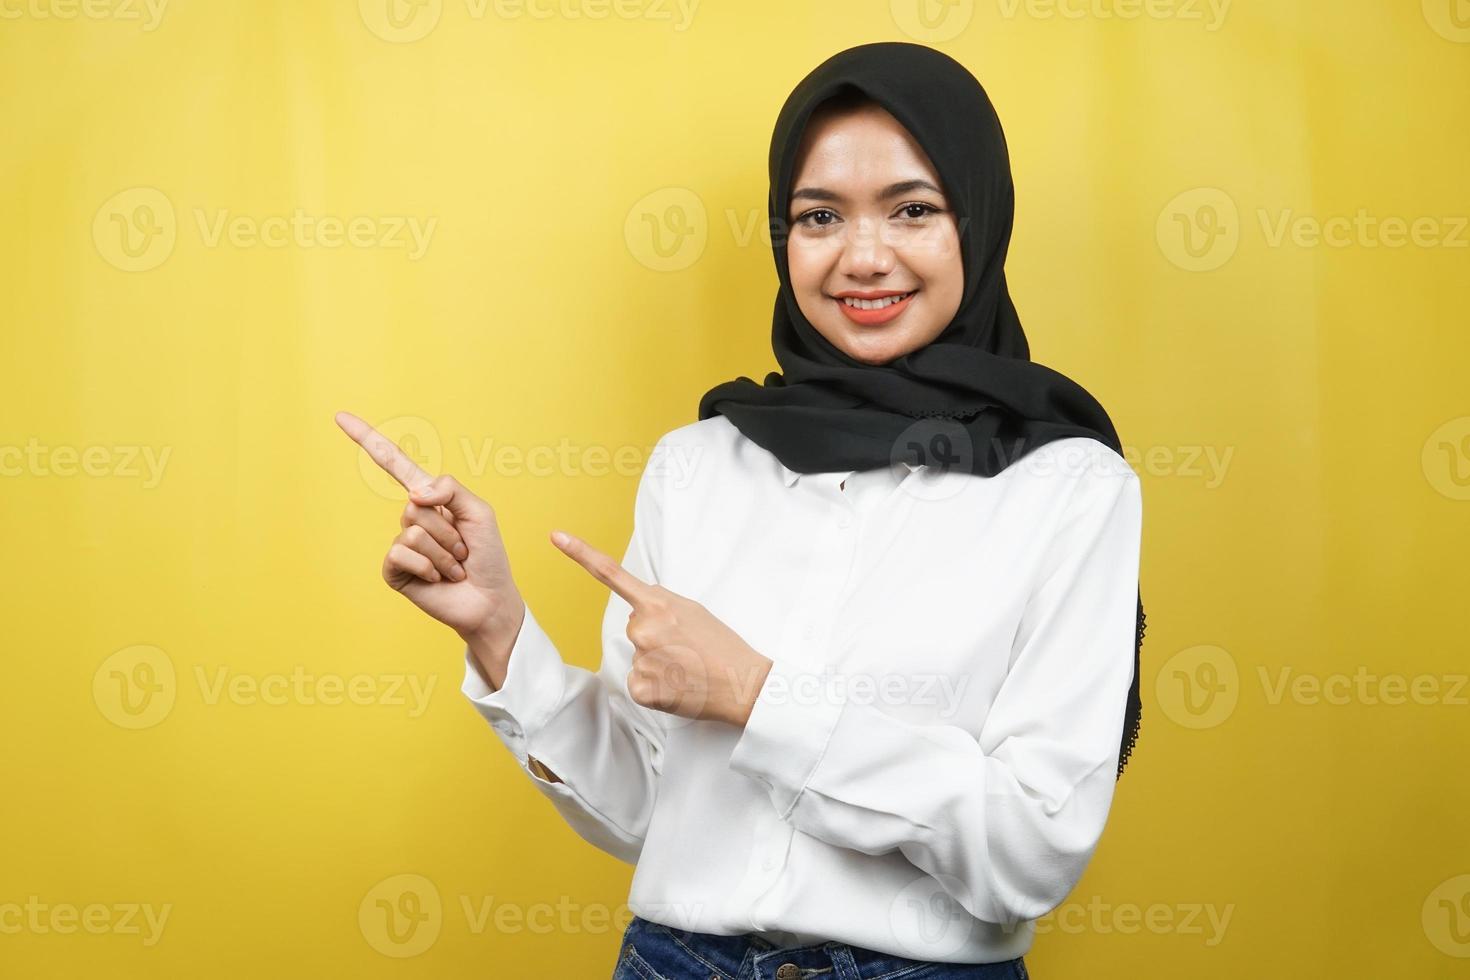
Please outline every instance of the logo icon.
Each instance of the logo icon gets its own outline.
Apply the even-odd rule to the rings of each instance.
[[[443,0],[359,0],[359,12],[364,23],[371,32],[383,40],[393,43],[411,43],[426,37],[438,24],[442,14]]]
[[[1177,724],[1190,729],[1208,729],[1219,725],[1229,718],[1238,703],[1240,686],[1237,666],[1232,656],[1223,647],[1200,645],[1180,650],[1162,665],[1155,679],[1155,699],[1167,716]]]
[[[957,953],[968,939],[973,925],[973,918],[955,896],[969,894],[963,882],[948,874],[940,873],[935,876],[921,875],[900,890],[890,905],[890,931],[898,943],[906,949],[912,958],[940,958]]]
[[[437,889],[427,878],[416,874],[399,874],[385,879],[372,887],[360,902],[358,917],[360,931],[370,946],[383,955],[398,958],[406,958],[419,955],[431,947],[438,937],[443,919],[441,898]]]
[[[659,272],[680,271],[693,265],[702,255],[708,239],[708,219],[702,200],[690,189],[679,187],[666,187],[648,194],[634,204],[625,219],[625,241],[630,252],[640,264]]]
[[[1224,265],[1236,252],[1241,237],[1238,210],[1232,198],[1219,188],[1203,187],[1181,193],[1169,202],[1159,214],[1156,225],[1156,238],[1165,257],[1179,268],[1194,272],[1211,271]]]
[[[951,40],[963,32],[971,22],[974,12],[974,0],[890,0],[890,14],[896,26],[914,40],[930,43]]]
[[[1427,896],[1421,911],[1421,921],[1425,934],[1436,949],[1449,956],[1459,958],[1470,958],[1470,874],[1462,874],[1444,881]]]
[[[914,474],[903,471],[901,486],[906,493],[924,500],[941,500],[960,492],[966,485],[965,481],[944,479],[949,473],[974,474],[976,464],[973,440],[965,426],[951,418],[935,417],[920,419],[907,426],[895,440],[890,450],[890,465],[907,464],[925,467]]]
[[[1426,20],[1434,31],[1447,40],[1458,43],[1470,43],[1470,0],[1422,0],[1422,8]]]
[[[174,665],[166,653],[156,646],[135,645],[116,651],[104,660],[93,675],[93,698],[103,716],[120,727],[137,730],[152,727],[165,719],[171,711],[176,699],[177,685]]]
[[[1427,480],[1434,489],[1446,497],[1456,500],[1470,500],[1470,416],[1463,416],[1448,421],[1437,428],[1424,443],[1421,454],[1421,465]]]
[[[174,248],[177,236],[177,224],[174,209],[168,197],[158,190],[150,187],[135,187],[116,194],[98,209],[93,222],[93,241],[100,255],[114,267],[127,272],[140,272],[154,269],[168,259]]]

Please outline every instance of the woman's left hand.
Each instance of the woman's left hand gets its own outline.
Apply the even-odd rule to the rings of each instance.
[[[575,536],[553,531],[552,543],[632,606],[626,632],[634,647],[632,667],[626,679],[630,697],[640,705],[688,718],[724,721],[743,729],[773,661],[751,648],[739,635],[698,602],[637,578],[610,557]]]

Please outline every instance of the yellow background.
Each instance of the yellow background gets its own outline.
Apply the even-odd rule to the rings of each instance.
[[[401,506],[331,420],[339,408],[391,426],[435,467],[458,475],[497,506],[521,588],[570,661],[592,668],[606,593],[546,540],[559,525],[621,554],[638,470],[658,435],[693,420],[699,394],[724,378],[767,372],[774,273],[763,236],[767,140],[780,103],[801,75],[841,47],[885,38],[929,42],[966,62],[987,87],[1007,129],[1019,197],[1009,279],[1037,359],[1075,376],[1109,408],[1144,482],[1145,713],[1141,738],[1092,866],[1026,957],[1035,977],[1460,976],[1470,961],[1470,859],[1463,595],[1470,509],[1470,401],[1466,398],[1470,100],[1470,6],[1461,0],[1117,3],[715,2],[577,1],[512,8],[453,0],[386,9],[386,0],[173,0],[152,23],[140,0],[0,0],[0,228],[5,652],[0,903],[88,906],[169,906],[162,935],[0,932],[4,976],[600,977],[612,973],[632,869],[576,838],[459,694],[461,644],[383,584],[378,572]],[[374,686],[358,705],[289,693],[278,705],[212,687],[219,677],[288,678],[296,671]],[[372,934],[372,908],[404,876],[429,899],[414,957]],[[271,248],[247,236],[294,212],[366,224],[357,244],[294,236]],[[1363,223],[1314,244],[1311,223],[1354,216],[1419,224],[1418,240],[1393,247]],[[482,451],[558,446],[565,439],[578,463],[527,473]],[[393,674],[435,684],[424,712],[388,703]],[[394,219],[435,222],[422,255],[392,244]],[[152,683],[156,719],[126,713],[120,678]],[[589,446],[637,456],[633,470],[588,473]],[[212,237],[222,215],[243,231]]]

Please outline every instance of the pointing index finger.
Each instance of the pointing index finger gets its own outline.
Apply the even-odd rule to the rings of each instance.
[[[651,587],[622,567],[620,563],[575,536],[559,531],[552,533],[553,542],[566,554],[636,609],[648,598]]]
[[[422,469],[391,440],[360,418],[346,411],[339,411],[335,416],[335,421],[378,465],[409,491],[432,482],[433,476]]]

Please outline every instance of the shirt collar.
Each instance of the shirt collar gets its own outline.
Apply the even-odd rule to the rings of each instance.
[[[818,474],[802,473],[791,469],[776,460],[781,472],[784,485],[788,487],[792,486],[802,477],[811,477]],[[889,465],[894,472],[896,477],[904,476],[916,470],[923,468],[921,464],[914,464],[901,459],[898,463]],[[847,475],[858,471],[853,470],[841,475],[844,480]],[[899,472],[897,468],[900,464],[907,472]]]

